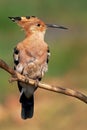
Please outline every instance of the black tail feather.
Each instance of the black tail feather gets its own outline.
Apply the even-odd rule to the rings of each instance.
[[[29,98],[27,98],[24,94],[24,92],[20,98],[20,102],[22,105],[21,104],[22,108],[21,112],[21,116],[23,119],[32,118],[33,117],[34,105],[34,96],[33,95]]]

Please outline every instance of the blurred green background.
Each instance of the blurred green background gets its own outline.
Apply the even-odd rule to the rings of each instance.
[[[45,77],[43,81],[52,84],[58,85],[75,89],[86,93],[87,89],[87,1],[85,0],[65,0],[67,1],[61,0],[24,0],[20,1],[16,0],[14,1],[10,0],[4,1],[6,0],[0,0],[0,58],[6,61],[9,65],[13,67],[13,49],[19,41],[24,40],[24,32],[14,23],[9,20],[7,16],[30,16],[34,15],[38,17],[47,23],[53,23],[57,24],[62,25],[69,28],[69,30],[62,30],[52,29],[48,29],[45,37],[45,41],[49,44],[51,55],[49,65],[49,70]],[[63,95],[45,91],[38,89],[35,95],[35,112],[34,117],[30,120],[25,121],[21,120],[20,115],[20,105],[18,101],[19,99],[19,94],[15,83],[9,84],[8,80],[10,77],[10,75],[0,69],[0,130],[15,130],[13,129],[20,130],[28,129],[35,130],[54,130],[52,129],[59,130],[87,130],[87,122],[86,124],[87,117],[86,113],[87,111],[87,106],[83,103],[79,101]]]

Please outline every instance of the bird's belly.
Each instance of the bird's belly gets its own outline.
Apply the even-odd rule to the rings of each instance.
[[[30,63],[26,66],[24,67],[23,74],[24,75],[30,78],[35,80],[39,78],[42,78],[43,77],[45,72],[48,70],[48,67],[47,63],[45,63],[42,65],[32,62],[33,63]]]

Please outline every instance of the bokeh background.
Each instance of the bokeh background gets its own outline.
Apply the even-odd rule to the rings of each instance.
[[[53,23],[57,24],[62,25],[69,28],[69,31],[64,30],[52,29],[48,29],[45,37],[45,41],[49,44],[51,55],[49,65],[49,69],[48,73],[44,77],[43,81],[49,84],[52,84],[71,88],[87,93],[87,35],[87,0],[48,0],[13,0],[15,1],[9,0],[0,0],[0,58],[6,61],[9,65],[13,67],[13,49],[20,40],[21,42],[24,38],[24,33],[16,24],[11,22],[8,18],[8,16],[30,16],[34,15],[40,18],[47,23]],[[11,76],[4,71],[0,69],[0,130],[22,130],[26,129],[37,130],[54,130],[52,129],[59,130],[87,130],[87,105],[80,101],[73,98],[47,91],[38,89],[35,95],[35,113],[33,118],[29,120],[25,121],[21,120],[20,113],[19,94],[15,83],[9,84],[8,80]]]

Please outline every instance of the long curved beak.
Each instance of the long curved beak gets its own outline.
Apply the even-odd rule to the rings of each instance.
[[[66,29],[67,31],[68,28],[61,26],[54,24],[46,24],[47,27],[53,28]]]

